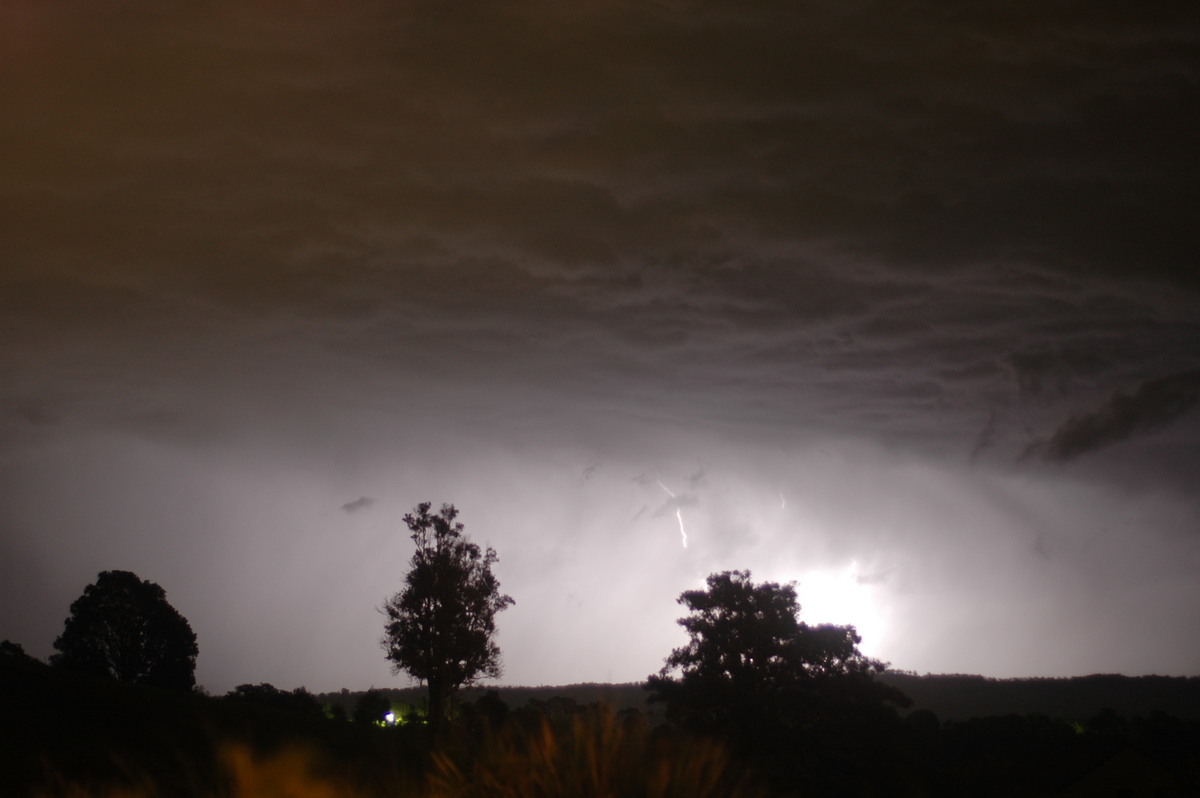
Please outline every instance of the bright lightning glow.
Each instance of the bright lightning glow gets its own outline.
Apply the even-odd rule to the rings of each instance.
[[[675,514],[678,521],[681,537],[682,545],[683,549],[688,547],[687,537],[681,512],[681,508],[677,505],[675,509]],[[661,480],[656,480],[657,484],[668,494],[670,498],[675,499],[677,495],[669,489]]]
[[[857,562],[853,561],[843,570],[814,570],[803,573],[797,581],[797,596],[802,608],[802,618],[811,624],[828,623],[854,625],[863,639],[864,650],[873,650],[884,644],[888,629],[886,613],[877,594],[880,587],[860,575]]]

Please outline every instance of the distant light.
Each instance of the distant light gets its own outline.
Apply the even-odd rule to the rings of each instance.
[[[384,715],[384,720],[387,725],[395,725],[396,719],[394,712],[389,712]]]

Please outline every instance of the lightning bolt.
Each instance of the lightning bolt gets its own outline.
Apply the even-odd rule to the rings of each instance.
[[[687,548],[687,535],[685,530],[681,512],[681,509],[677,504],[675,513],[679,526],[681,536],[681,540],[683,548]],[[669,489],[661,480],[656,480],[657,484],[667,493],[670,498],[675,499],[677,495]]]

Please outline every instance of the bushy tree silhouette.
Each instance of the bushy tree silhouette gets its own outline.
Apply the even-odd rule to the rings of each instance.
[[[103,571],[72,605],[62,634],[53,643],[56,653],[50,657],[51,664],[80,672],[112,677],[121,681],[189,691],[195,684],[194,673],[198,649],[196,637],[187,620],[168,603],[163,588],[128,571]]]
[[[324,716],[324,710],[315,696],[302,686],[290,691],[281,690],[268,682],[258,684],[241,684],[224,696],[226,700],[272,708],[277,711],[300,715],[319,717]]]
[[[660,673],[649,677],[650,701],[666,703],[667,718],[694,731],[722,736],[744,750],[774,761],[790,758],[800,748],[815,754],[819,746],[836,740],[839,750],[893,725],[897,715],[889,703],[907,705],[907,699],[898,691],[875,680],[874,675],[885,669],[885,664],[862,654],[857,647],[861,640],[853,626],[809,625],[798,619],[799,607],[794,584],[752,583],[749,571],[726,571],[708,576],[706,590],[685,591],[678,599],[690,612],[678,621],[690,635],[689,643],[672,651]]]
[[[404,671],[427,684],[429,695],[429,721],[435,732],[445,717],[448,702],[458,688],[485,678],[497,678],[501,673],[500,649],[494,640],[496,614],[514,603],[511,597],[503,594],[491,567],[499,560],[493,548],[482,549],[465,536],[455,506],[445,503],[438,513],[430,514],[430,503],[424,502],[404,518],[416,546],[403,589],[386,601],[382,609],[387,617],[382,645],[395,671]]]

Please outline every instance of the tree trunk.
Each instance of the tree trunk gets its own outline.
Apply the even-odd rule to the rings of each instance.
[[[445,715],[447,686],[441,679],[431,678],[428,682],[429,693],[428,712],[428,723],[431,735],[436,738],[443,726]]]

